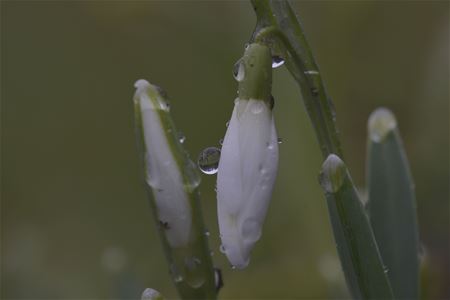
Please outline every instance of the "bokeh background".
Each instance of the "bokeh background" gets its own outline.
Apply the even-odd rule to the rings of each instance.
[[[194,158],[207,146],[218,146],[232,109],[237,87],[231,71],[254,27],[255,17],[250,3],[242,1],[1,1],[1,299],[137,299],[145,287],[155,288],[171,299],[176,296],[147,202],[135,139],[132,104],[133,84],[137,79],[144,78],[165,88],[171,99],[171,110],[178,127],[187,137],[185,145]],[[293,4],[301,19],[329,92],[335,103],[347,163],[362,194],[365,180],[366,122],[371,110],[386,105],[396,113],[416,184],[419,221],[425,261],[423,297],[427,299],[449,299],[449,289],[449,3],[445,1],[298,1]],[[221,253],[216,221],[215,176],[204,176],[201,188],[203,209],[210,232],[215,264],[223,270],[225,285],[220,294],[221,299],[344,298],[348,295],[337,258],[325,203],[317,178],[321,163],[319,150],[297,86],[284,68],[274,70],[275,114],[278,132],[281,138],[279,174],[262,238],[255,247],[250,266],[244,271],[233,271]]]

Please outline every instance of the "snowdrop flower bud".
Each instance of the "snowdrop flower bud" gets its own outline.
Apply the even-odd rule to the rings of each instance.
[[[164,230],[167,241],[171,247],[182,247],[188,244],[192,225],[192,213],[188,195],[200,184],[200,179],[195,166],[189,159],[179,140],[178,133],[175,128],[169,113],[169,106],[161,89],[143,80],[139,80],[134,84],[137,89],[134,97],[137,126],[143,143],[146,173],[146,182],[151,188],[154,198],[154,204],[159,224]]]
[[[278,161],[278,144],[272,111],[273,104],[271,94],[271,59],[270,50],[265,46],[253,44],[247,48],[243,58],[239,62],[234,75],[239,82],[239,97],[235,101],[234,108],[223,143],[217,178],[218,219],[222,243],[222,249],[232,265],[241,269],[248,265],[251,251],[255,243],[259,240],[270,199],[277,171]]]

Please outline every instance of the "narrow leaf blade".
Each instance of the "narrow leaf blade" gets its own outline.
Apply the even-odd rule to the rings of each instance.
[[[392,293],[370,224],[347,169],[344,163],[338,156],[331,154],[323,164],[320,179],[321,184],[326,194],[330,216],[338,252],[349,289],[355,299],[393,299]]]
[[[407,158],[404,151],[394,115],[387,109],[379,108],[370,116],[368,128],[369,132],[367,177],[369,198],[368,203],[368,211],[370,219],[383,261],[388,269],[388,275],[395,297],[401,299],[418,299],[419,293],[419,262],[418,255],[419,249],[418,232],[414,188]]]

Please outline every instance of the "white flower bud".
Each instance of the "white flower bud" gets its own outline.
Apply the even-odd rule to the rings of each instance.
[[[271,196],[278,165],[278,141],[271,109],[266,101],[253,99],[238,99],[235,102],[233,113],[223,142],[217,180],[218,218],[223,249],[232,266],[242,269],[248,265],[251,251],[255,243],[259,239]]]
[[[171,247],[182,247],[188,243],[191,230],[192,218],[188,194],[189,188],[195,188],[199,183],[198,174],[195,178],[195,171],[178,141],[177,133],[170,118],[168,105],[157,87],[144,80],[138,80],[135,85],[137,89],[134,98],[137,116],[140,120],[140,126],[143,142],[147,176],[146,181],[152,190],[159,222],[164,230],[168,242]]]

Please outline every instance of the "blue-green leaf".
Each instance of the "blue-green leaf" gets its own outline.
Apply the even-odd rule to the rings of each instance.
[[[320,182],[326,194],[330,216],[338,252],[349,289],[355,299],[393,299],[392,293],[370,224],[347,169],[344,163],[338,156],[330,154],[323,164],[320,178]]]
[[[373,112],[369,119],[368,129],[369,133],[367,168],[367,177],[369,198],[368,203],[368,211],[373,229],[383,260],[388,271],[388,275],[395,297],[399,299],[418,299],[419,291],[418,231],[413,180],[409,168],[409,164],[404,151],[394,115],[388,110],[383,107]]]

